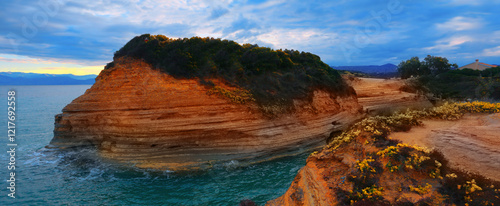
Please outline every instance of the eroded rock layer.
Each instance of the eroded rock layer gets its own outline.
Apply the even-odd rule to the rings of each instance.
[[[218,161],[237,160],[241,162],[250,162],[263,160],[323,144],[331,132],[340,130],[359,117],[360,108],[355,95],[339,97],[320,90],[315,91],[312,102],[295,100],[295,113],[281,115],[275,118],[266,117],[254,103],[238,104],[220,96],[207,94],[208,87],[201,85],[197,79],[177,79],[154,69],[143,61],[119,59],[115,61],[114,67],[102,71],[96,79],[96,83],[81,96],[74,100],[63,109],[63,113],[56,115],[54,134],[51,146],[59,147],[96,146],[103,156],[119,161],[135,163],[138,167],[168,169],[184,169],[206,167]],[[211,80],[230,91],[231,87],[217,80]]]

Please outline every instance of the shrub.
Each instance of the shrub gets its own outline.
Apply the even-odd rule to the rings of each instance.
[[[235,89],[231,91],[218,86],[215,86],[206,92],[210,95],[214,94],[225,97],[229,99],[233,102],[236,103],[243,104],[249,101],[254,101],[254,100],[252,96],[249,92],[245,90]]]
[[[500,100],[500,67],[496,67],[494,68],[490,68],[482,71],[469,69],[452,70],[436,75],[424,75],[408,81],[408,86],[402,89],[409,91],[418,90],[428,93],[431,93],[437,96],[447,99],[465,100],[466,99],[477,99],[484,100],[489,99]]]

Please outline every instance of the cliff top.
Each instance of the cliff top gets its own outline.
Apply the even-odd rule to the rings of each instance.
[[[222,80],[229,85],[241,88],[237,93],[225,96],[236,96],[235,100],[243,100],[239,103],[245,102],[244,100],[253,100],[261,107],[277,106],[289,112],[293,107],[293,99],[311,99],[313,90],[320,89],[341,96],[355,93],[343,80],[338,72],[320,60],[318,56],[310,53],[291,50],[275,50],[257,45],[245,44],[241,45],[233,41],[210,38],[204,38],[196,37],[180,39],[174,39],[161,35],[144,34],[135,37],[114,54],[114,60],[125,57],[143,60],[158,69],[176,78],[199,78],[199,82],[215,90],[219,87],[209,80],[214,78]],[[113,67],[114,63],[110,62],[105,69]]]

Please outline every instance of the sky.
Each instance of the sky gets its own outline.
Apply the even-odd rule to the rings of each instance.
[[[277,49],[291,49],[315,53],[326,63],[332,66],[378,65],[389,63],[397,64],[414,56],[423,58],[428,55],[445,57],[461,66],[478,60],[491,64],[500,64],[500,0],[343,0],[334,1],[274,0],[174,0],[164,1],[142,0],[15,0],[0,2],[0,71],[44,73],[98,74],[106,63],[112,62],[113,54],[134,37],[143,34],[162,34],[172,38],[181,38],[194,36],[219,38],[233,40],[239,43],[250,43]]]

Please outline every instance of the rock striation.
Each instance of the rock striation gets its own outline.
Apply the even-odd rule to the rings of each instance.
[[[241,163],[249,163],[297,152],[307,148],[324,145],[331,132],[341,130],[360,117],[361,107],[358,103],[355,94],[340,96],[320,90],[314,91],[312,101],[294,100],[295,111],[272,118],[264,115],[255,103],[238,104],[220,96],[207,93],[208,88],[197,79],[177,79],[165,73],[155,69],[149,64],[142,61],[129,58],[115,59],[113,66],[102,71],[96,79],[95,84],[82,95],[71,102],[55,118],[54,136],[50,146],[62,148],[84,146],[95,146],[102,156],[110,159],[134,164],[138,167],[177,170],[210,167],[213,163],[235,160]],[[217,79],[211,79],[218,85],[229,90],[234,88]]]
[[[498,137],[500,133],[500,114],[468,114],[458,121],[430,120],[425,120],[422,127],[413,128],[408,132],[399,132],[391,134],[390,138],[397,139],[409,144],[413,144],[437,150],[441,152],[448,160],[452,166],[467,171],[479,174],[496,181],[500,181],[500,160],[500,140]]]

